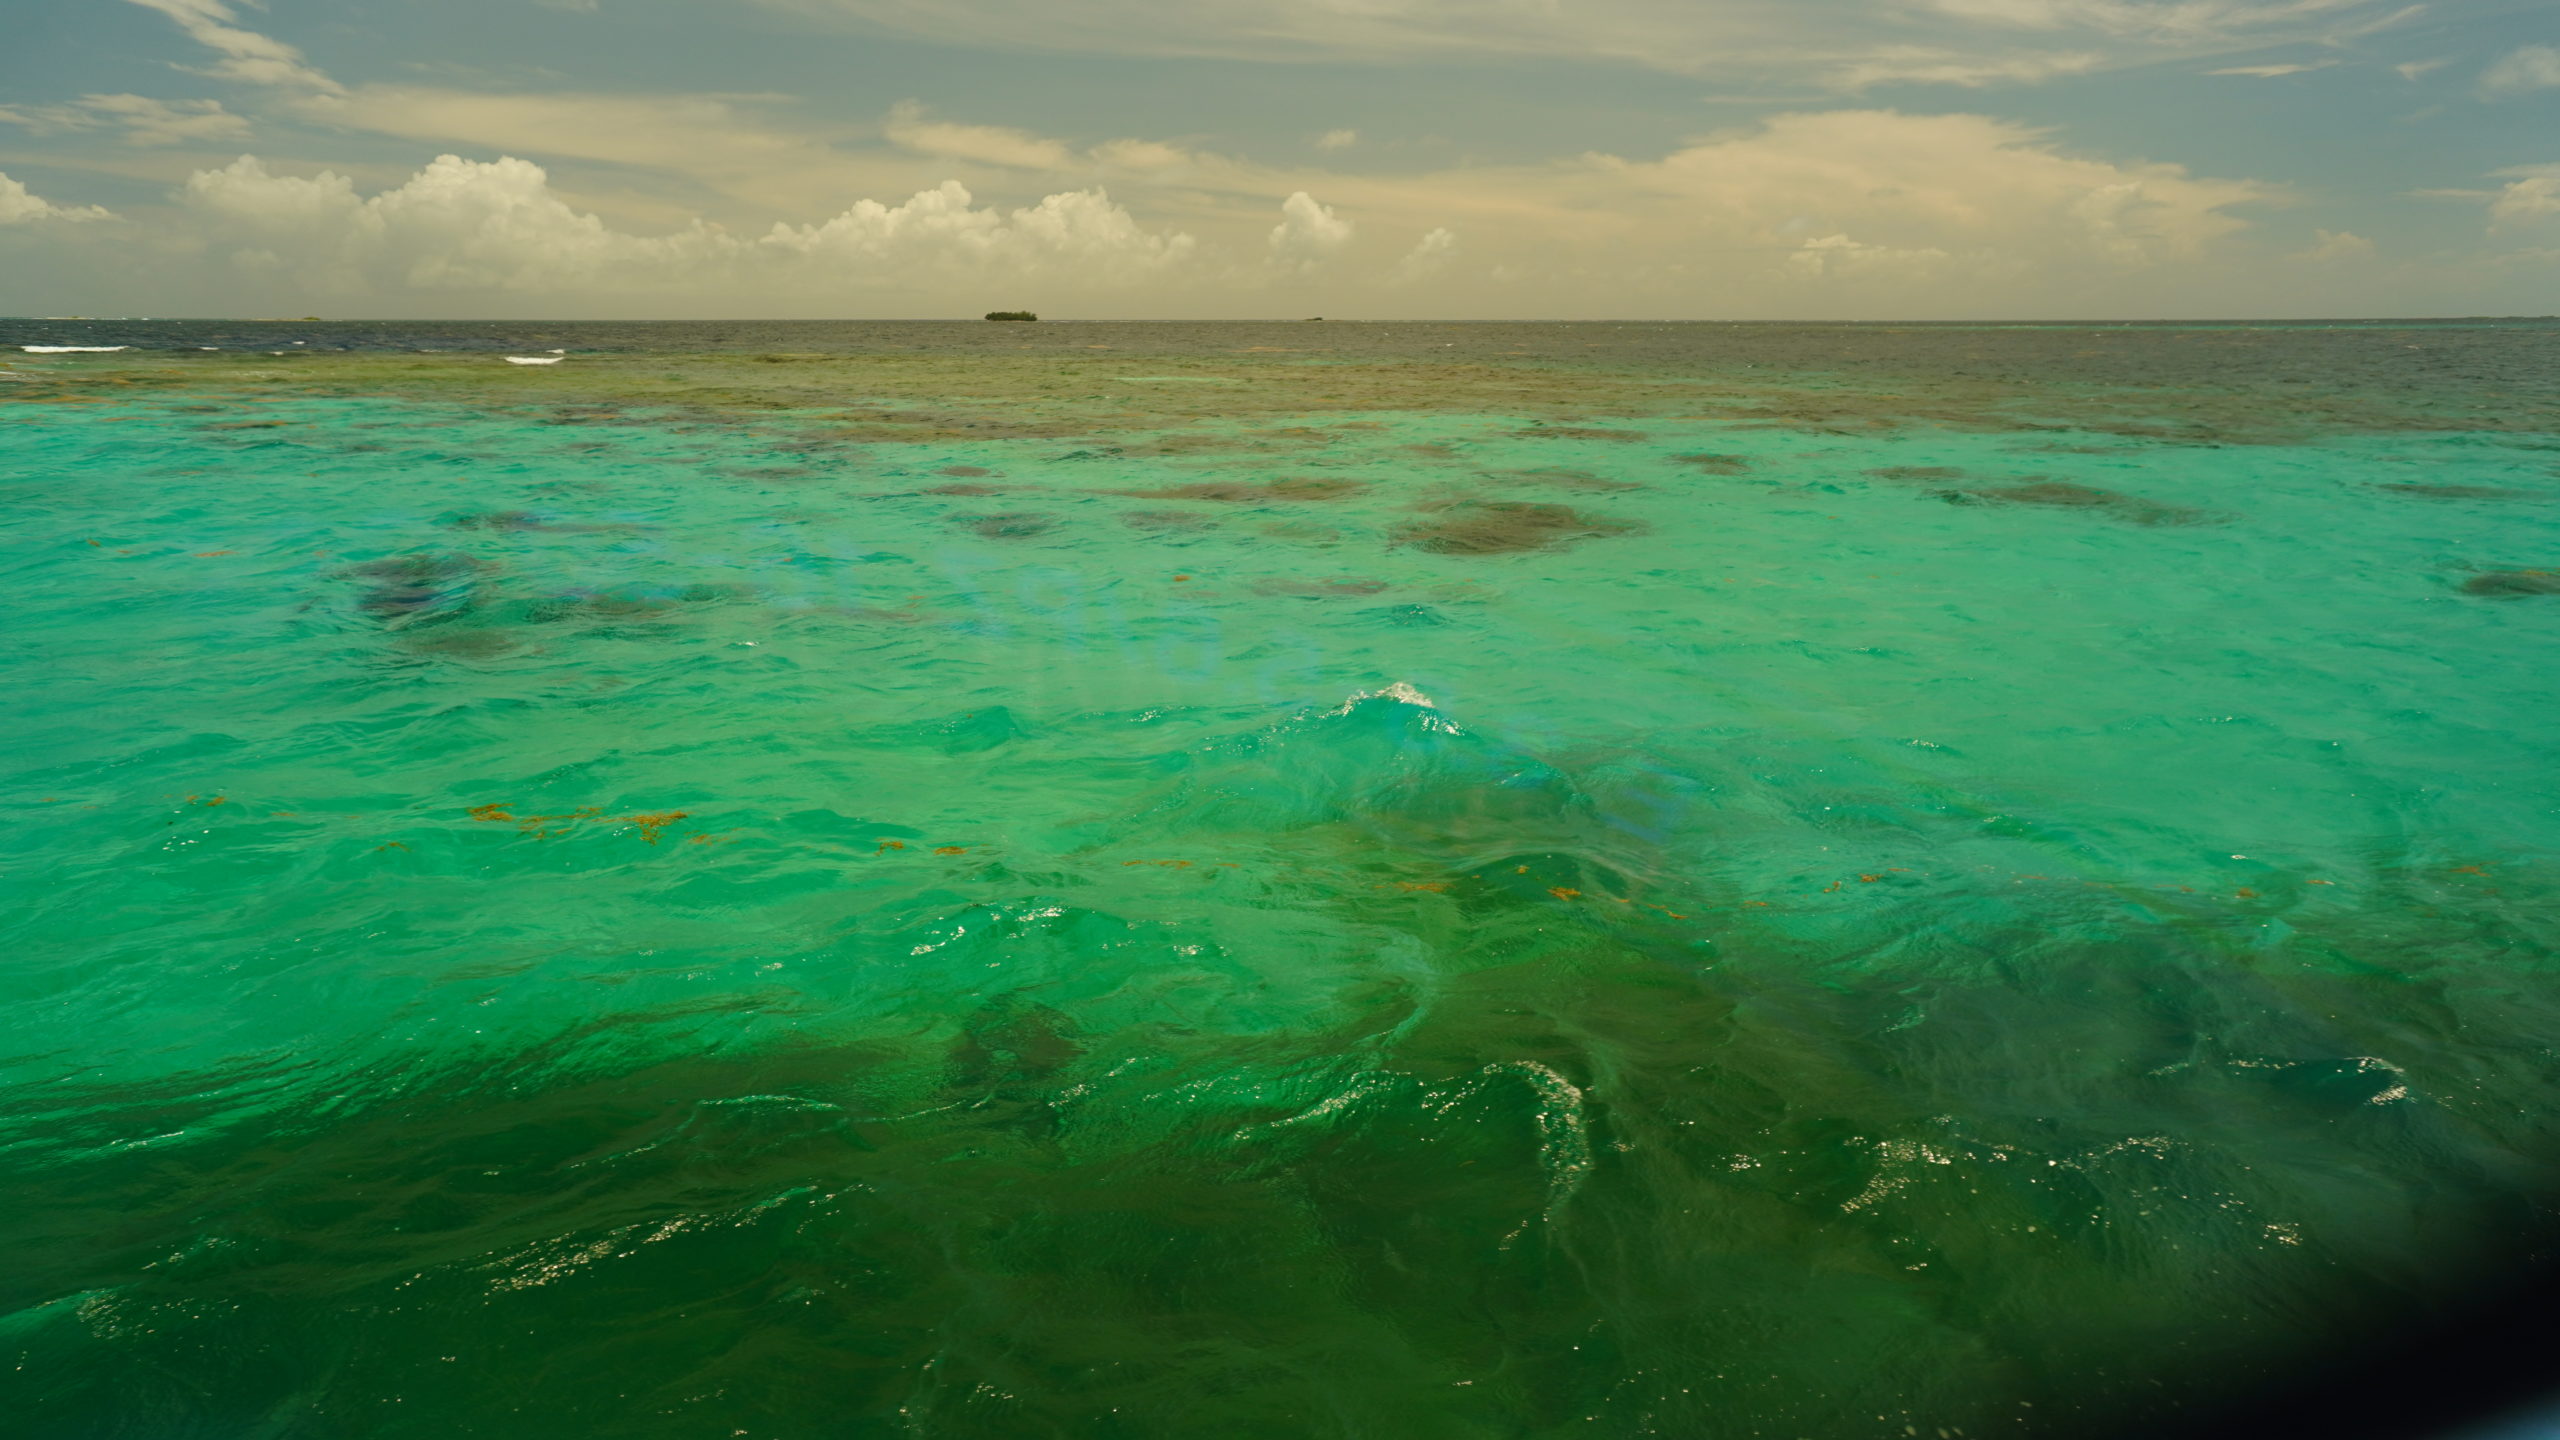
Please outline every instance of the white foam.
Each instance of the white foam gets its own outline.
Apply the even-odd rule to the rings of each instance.
[[[505,357],[508,364],[527,366],[545,366],[559,364],[563,357],[559,355],[537,357],[525,357],[511,356]]]
[[[99,353],[113,353],[129,350],[131,346],[66,346],[22,345],[20,349],[26,353],[35,354]]]
[[[1380,690],[1356,692],[1347,698],[1339,708],[1327,713],[1335,715],[1344,715],[1366,700],[1384,698],[1423,709],[1437,711],[1436,702],[1406,682],[1395,682]]]

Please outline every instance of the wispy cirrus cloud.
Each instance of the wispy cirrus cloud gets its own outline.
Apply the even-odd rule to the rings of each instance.
[[[2223,67],[2206,71],[2206,75],[2220,77],[2279,78],[2334,68],[2339,62],[2333,58],[2316,61]]]
[[[1529,56],[1618,62],[1683,73],[1739,75],[1852,91],[1887,84],[1981,85],[2035,82],[2104,67],[2296,42],[2326,42],[2397,22],[2415,9],[2381,0],[1710,0],[1589,0],[1569,7],[1505,0],[754,0],[768,6],[956,43],[1016,48],[1287,62]]]
[[[124,142],[139,146],[174,146],[234,141],[248,136],[252,127],[247,117],[229,111],[217,100],[168,101],[132,94],[91,94],[63,104],[35,106],[0,106],[0,124],[10,124],[39,135],[99,130],[120,132]]]
[[[2507,98],[2560,87],[2560,47],[2545,45],[2528,45],[2519,48],[2497,60],[2482,72],[2478,89],[2487,98]]]
[[[326,94],[339,90],[338,83],[308,64],[299,48],[237,25],[238,12],[223,0],[128,0],[132,3],[168,16],[185,34],[218,57],[203,73],[239,82]]]

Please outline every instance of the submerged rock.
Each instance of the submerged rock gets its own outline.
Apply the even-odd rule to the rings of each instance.
[[[1389,588],[1387,582],[1370,579],[1301,580],[1278,578],[1269,578],[1254,582],[1252,587],[1258,594],[1318,599],[1335,598],[1356,598],[1376,595]]]
[[[606,589],[577,589],[533,601],[524,607],[523,615],[529,623],[612,622],[666,618],[687,607],[723,603],[753,598],[754,592],[748,587],[729,584],[697,583],[676,586],[625,585]]]
[[[1121,523],[1133,529],[1157,533],[1195,531],[1216,528],[1218,522],[1207,516],[1185,511],[1142,510],[1126,512],[1120,516]]]
[[[2073,482],[2041,481],[2017,485],[1947,492],[1944,497],[1952,503],[1992,503],[2099,512],[2117,520],[2144,525],[2180,525],[2213,523],[2222,518],[2204,510],[2147,500]]]
[[[1746,473],[1751,467],[1749,459],[1742,455],[1702,453],[1670,457],[1674,462],[1690,466],[1709,474],[1734,475]]]
[[[2387,483],[2374,487],[2384,491],[2421,498],[2443,500],[2534,500],[2544,498],[2532,492],[2498,487],[2456,484]]]
[[[1531,439],[1558,439],[1628,443],[1640,442],[1649,438],[1644,432],[1572,425],[1537,425],[1511,432],[1516,438]]]
[[[441,626],[421,631],[411,631],[396,642],[402,649],[429,657],[461,661],[487,660],[512,653],[520,648],[517,641],[500,631],[487,628],[459,626]]]
[[[1274,540],[1296,544],[1327,545],[1342,540],[1342,533],[1334,528],[1302,521],[1264,523],[1258,529],[1263,536]]]
[[[2560,569],[2527,569],[2523,570],[2490,572],[2473,576],[2461,586],[2465,594],[2495,598],[2560,595]]]
[[[458,516],[449,522],[454,528],[487,530],[501,532],[530,532],[572,534],[626,534],[635,532],[639,527],[622,524],[600,524],[556,521],[538,512],[522,510],[469,513]]]
[[[1645,528],[1638,523],[1588,515],[1563,505],[1526,502],[1470,500],[1452,505],[1433,519],[1400,526],[1392,535],[1396,543],[1438,554],[1482,555],[1556,548],[1578,540],[1636,533]]]
[[[949,522],[984,538],[997,539],[1029,538],[1046,533],[1055,528],[1057,522],[1053,517],[1029,512],[1004,512],[988,514],[956,515],[949,517]]]
[[[1638,482],[1610,479],[1585,470],[1561,468],[1539,468],[1526,470],[1502,472],[1483,472],[1485,478],[1505,482],[1528,484],[1580,492],[1604,493],[1642,490],[1650,487]]]
[[[1369,488],[1368,482],[1336,478],[1295,477],[1263,482],[1201,482],[1149,490],[1111,490],[1103,493],[1150,499],[1183,499],[1246,504],[1291,501],[1328,501],[1347,497]]]
[[[343,577],[368,582],[356,605],[361,612],[387,622],[401,622],[429,612],[453,611],[469,602],[472,581],[485,569],[483,563],[469,556],[446,551],[386,557],[354,566],[340,573]]]
[[[1017,993],[999,995],[980,1006],[963,1024],[961,1035],[952,1044],[949,1060],[952,1084],[964,1088],[1000,1087],[1045,1079],[1080,1058],[1086,1050],[1075,1022],[1063,1012]]]
[[[1038,317],[1035,313],[1027,311],[997,311],[988,313],[983,317],[988,321],[1011,322],[1036,322]]]
[[[1965,477],[1966,472],[1959,468],[1943,466],[1894,466],[1868,470],[1867,474],[1876,478],[1899,482],[1937,482],[1957,480]]]
[[[1372,608],[1357,612],[1362,616],[1399,628],[1430,628],[1446,626],[1453,623],[1446,615],[1431,606],[1422,604],[1407,604]]]

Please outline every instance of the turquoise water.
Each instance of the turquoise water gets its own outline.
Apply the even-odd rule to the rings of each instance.
[[[2560,635],[2560,438],[2436,429],[2208,446],[2067,429],[1824,428],[1397,411],[1244,419],[1075,439],[866,444],[786,416],[505,412],[420,401],[296,398],[209,410],[169,397],[12,409],[0,445],[11,545],[0,1116],[3,1396],[49,1435],[1441,1436],[2086,1433],[2145,1406],[2203,1406],[2493,1274],[2526,1244],[2551,1193],[2556,857],[2550,654]]]

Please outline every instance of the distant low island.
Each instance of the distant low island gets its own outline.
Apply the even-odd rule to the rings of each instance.
[[[989,321],[1016,322],[1035,322],[1039,319],[1036,313],[1027,311],[997,311],[988,313],[983,317]]]

